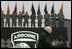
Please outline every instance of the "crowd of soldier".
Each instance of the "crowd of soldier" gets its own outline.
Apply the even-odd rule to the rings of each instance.
[[[4,27],[4,19],[6,19],[5,27],[6,27],[8,23],[8,27],[10,27],[10,17],[12,20],[12,27],[15,26],[13,27],[17,27],[16,24],[16,20],[18,19],[19,20],[18,24],[21,28],[22,26],[22,19],[24,19],[23,27],[24,26],[27,24],[27,28],[29,26],[28,23],[28,19],[31,19],[31,27],[35,27],[35,24],[36,14],[34,14],[32,13],[30,17],[26,11],[25,15],[22,15],[22,14],[20,11],[18,15],[17,15],[13,12],[14,13],[10,15],[8,12],[6,15],[2,12],[4,11],[1,11],[1,27]],[[58,21],[58,26],[60,27],[64,27],[64,16],[62,12],[59,12],[57,15],[55,12],[51,13],[51,15],[47,12],[45,12],[44,16],[45,22],[45,26],[49,26],[50,23],[52,26],[52,27],[56,27],[56,21]],[[43,15],[42,17],[41,11],[38,15],[37,13],[38,24],[38,28],[41,28],[42,21]],[[51,20],[51,21],[50,22],[50,20]]]

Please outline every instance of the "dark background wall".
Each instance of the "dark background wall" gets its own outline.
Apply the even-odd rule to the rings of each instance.
[[[6,39],[11,38],[11,34],[15,32],[22,31],[31,31],[39,34],[43,32],[44,28],[2,28],[1,31],[1,38],[2,38]],[[52,39],[57,38],[60,36],[64,38],[65,39],[67,39],[67,29],[65,28],[53,28]]]
[[[71,39],[71,20],[65,19],[65,26],[67,29],[67,36],[69,37],[67,37],[70,41]]]

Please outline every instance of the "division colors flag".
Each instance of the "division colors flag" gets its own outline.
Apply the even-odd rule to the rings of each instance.
[[[47,13],[47,1],[45,7],[44,12]]]
[[[63,12],[63,3],[60,10],[60,12]]]
[[[24,17],[24,2],[23,5],[22,10],[22,14]]]
[[[14,13],[17,15],[17,1],[15,5]]]
[[[35,11],[33,3],[32,2],[32,7],[31,8],[32,14],[36,14]]]
[[[9,13],[10,13],[10,9],[9,4],[8,2],[7,11]]]
[[[40,4],[39,2],[37,14],[40,14]]]
[[[51,10],[51,14],[54,13],[54,2]]]

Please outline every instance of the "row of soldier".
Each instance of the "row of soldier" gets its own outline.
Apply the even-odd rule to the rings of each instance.
[[[24,27],[27,23],[27,28],[28,26],[28,21],[29,17],[31,20],[31,27],[35,27],[35,24],[36,14],[32,14],[30,17],[27,12],[25,12],[27,13],[23,16],[21,12],[20,11],[18,15],[16,15],[13,11],[13,14],[11,16],[8,12],[6,15],[2,12],[4,11],[1,11],[1,26],[4,27],[4,20],[6,17],[6,22],[5,26],[7,26],[7,23],[9,28],[10,26],[10,16],[12,20],[12,28],[13,26],[17,27],[16,24],[17,17],[19,21],[18,24],[21,28],[22,26],[22,19],[24,19],[24,23],[23,25]],[[58,16],[56,13],[55,15],[55,12],[50,15],[50,13],[49,15],[47,11],[44,15],[45,22],[45,26],[49,26],[49,21],[51,20],[52,27],[56,27],[56,21],[58,17],[58,26],[60,27],[64,27],[64,16],[62,12],[59,12]],[[37,15],[38,22],[38,26],[40,29],[42,22],[42,20],[43,16],[41,15],[41,11],[40,14]]]

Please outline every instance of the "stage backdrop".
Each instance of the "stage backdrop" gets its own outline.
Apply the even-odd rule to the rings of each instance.
[[[1,28],[1,38],[6,39],[6,40],[11,38],[11,34],[15,32],[22,31],[30,31],[35,32],[39,34],[43,32],[44,28]],[[63,37],[63,39],[67,39],[67,28],[53,28],[52,38],[50,39],[58,38],[59,37]]]

